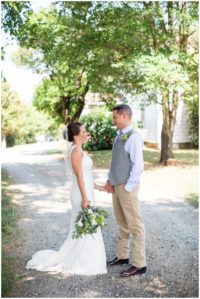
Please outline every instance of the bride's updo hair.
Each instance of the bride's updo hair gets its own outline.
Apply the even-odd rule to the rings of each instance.
[[[70,123],[67,128],[68,141],[71,142],[75,141],[74,140],[74,136],[75,136],[79,135],[80,131],[80,129],[83,124],[79,122],[74,122],[76,123]]]

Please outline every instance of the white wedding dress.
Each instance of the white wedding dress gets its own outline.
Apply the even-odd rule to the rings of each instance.
[[[68,160],[72,178],[72,187],[70,197],[72,208],[72,212],[71,223],[68,237],[58,251],[48,250],[40,250],[33,255],[31,260],[28,261],[26,268],[29,269],[35,269],[41,271],[48,271],[84,275],[94,275],[107,273],[106,264],[106,257],[104,244],[100,228],[98,230],[96,234],[92,235],[85,235],[78,239],[72,239],[72,235],[74,228],[74,223],[81,208],[81,195],[75,174],[71,166],[71,153],[76,145],[73,145],[68,153]],[[89,156],[83,153],[82,164],[84,183],[87,196],[91,202],[91,205],[95,205],[94,194],[94,186],[92,170],[93,163]]]

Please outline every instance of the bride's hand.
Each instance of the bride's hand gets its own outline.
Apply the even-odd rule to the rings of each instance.
[[[95,189],[97,189],[99,191],[103,191],[107,192],[107,190],[103,187],[105,186],[101,186],[95,183],[94,185]]]
[[[82,200],[81,207],[84,209],[90,207],[90,202],[87,198],[83,198]]]

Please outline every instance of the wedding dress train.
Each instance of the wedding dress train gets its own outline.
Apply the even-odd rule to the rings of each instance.
[[[106,257],[104,244],[100,227],[95,235],[85,235],[81,238],[77,239],[72,239],[72,235],[74,228],[74,222],[81,208],[81,195],[75,174],[71,166],[71,153],[76,145],[73,145],[70,150],[68,156],[69,165],[72,175],[72,187],[70,197],[72,208],[72,212],[71,223],[68,237],[58,251],[48,250],[40,250],[33,255],[31,260],[28,261],[26,268],[29,269],[35,269],[41,271],[50,271],[83,275],[94,275],[107,273],[106,264]],[[89,156],[83,153],[82,165],[84,182],[87,196],[91,203],[91,205],[95,205],[94,196],[94,186],[92,170],[93,163]]]

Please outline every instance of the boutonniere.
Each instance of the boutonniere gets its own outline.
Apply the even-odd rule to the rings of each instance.
[[[125,142],[128,140],[129,136],[127,133],[125,134],[123,134],[123,136],[121,138],[122,141]]]

